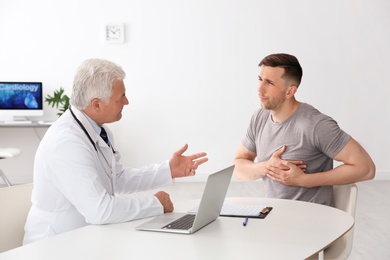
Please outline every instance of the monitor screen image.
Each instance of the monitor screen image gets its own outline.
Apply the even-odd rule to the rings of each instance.
[[[18,117],[41,116],[43,115],[43,105],[42,82],[0,82],[0,121],[14,120]]]

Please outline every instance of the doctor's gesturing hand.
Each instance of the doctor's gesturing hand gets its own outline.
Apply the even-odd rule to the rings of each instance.
[[[169,161],[170,168],[171,170],[171,174],[172,178],[191,176],[195,175],[197,167],[202,164],[208,161],[208,157],[205,157],[207,154],[203,152],[187,156],[183,156],[183,154],[188,148],[188,144],[185,144],[184,146],[174,153]],[[153,195],[160,201],[160,202],[163,207],[165,213],[173,211],[174,207],[169,195],[169,194],[163,191],[160,191]]]
[[[184,146],[174,153],[169,161],[171,172],[172,178],[191,176],[195,175],[197,167],[202,164],[208,161],[208,157],[205,157],[207,154],[203,152],[187,156],[183,156],[183,154],[188,148],[188,144],[185,144]]]

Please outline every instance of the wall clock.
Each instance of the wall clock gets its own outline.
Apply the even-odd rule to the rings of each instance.
[[[105,34],[106,42],[111,43],[124,43],[125,39],[124,24],[111,24],[106,26]]]

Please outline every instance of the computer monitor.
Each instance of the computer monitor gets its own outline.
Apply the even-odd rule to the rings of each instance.
[[[28,120],[30,116],[43,116],[43,105],[42,82],[0,82],[0,121]]]

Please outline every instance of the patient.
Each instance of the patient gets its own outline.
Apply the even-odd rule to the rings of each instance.
[[[360,144],[338,126],[337,122],[308,104],[297,101],[295,96],[302,78],[302,69],[296,57],[288,54],[279,53],[267,56],[259,64],[260,68],[258,90],[261,107],[253,115],[246,134],[235,155],[235,170],[234,174],[238,179],[249,180],[264,179],[267,197],[299,200],[328,205],[332,205],[332,185],[346,184],[373,179],[375,175],[375,166],[369,155]],[[333,168],[333,160],[341,162],[339,166]]]

